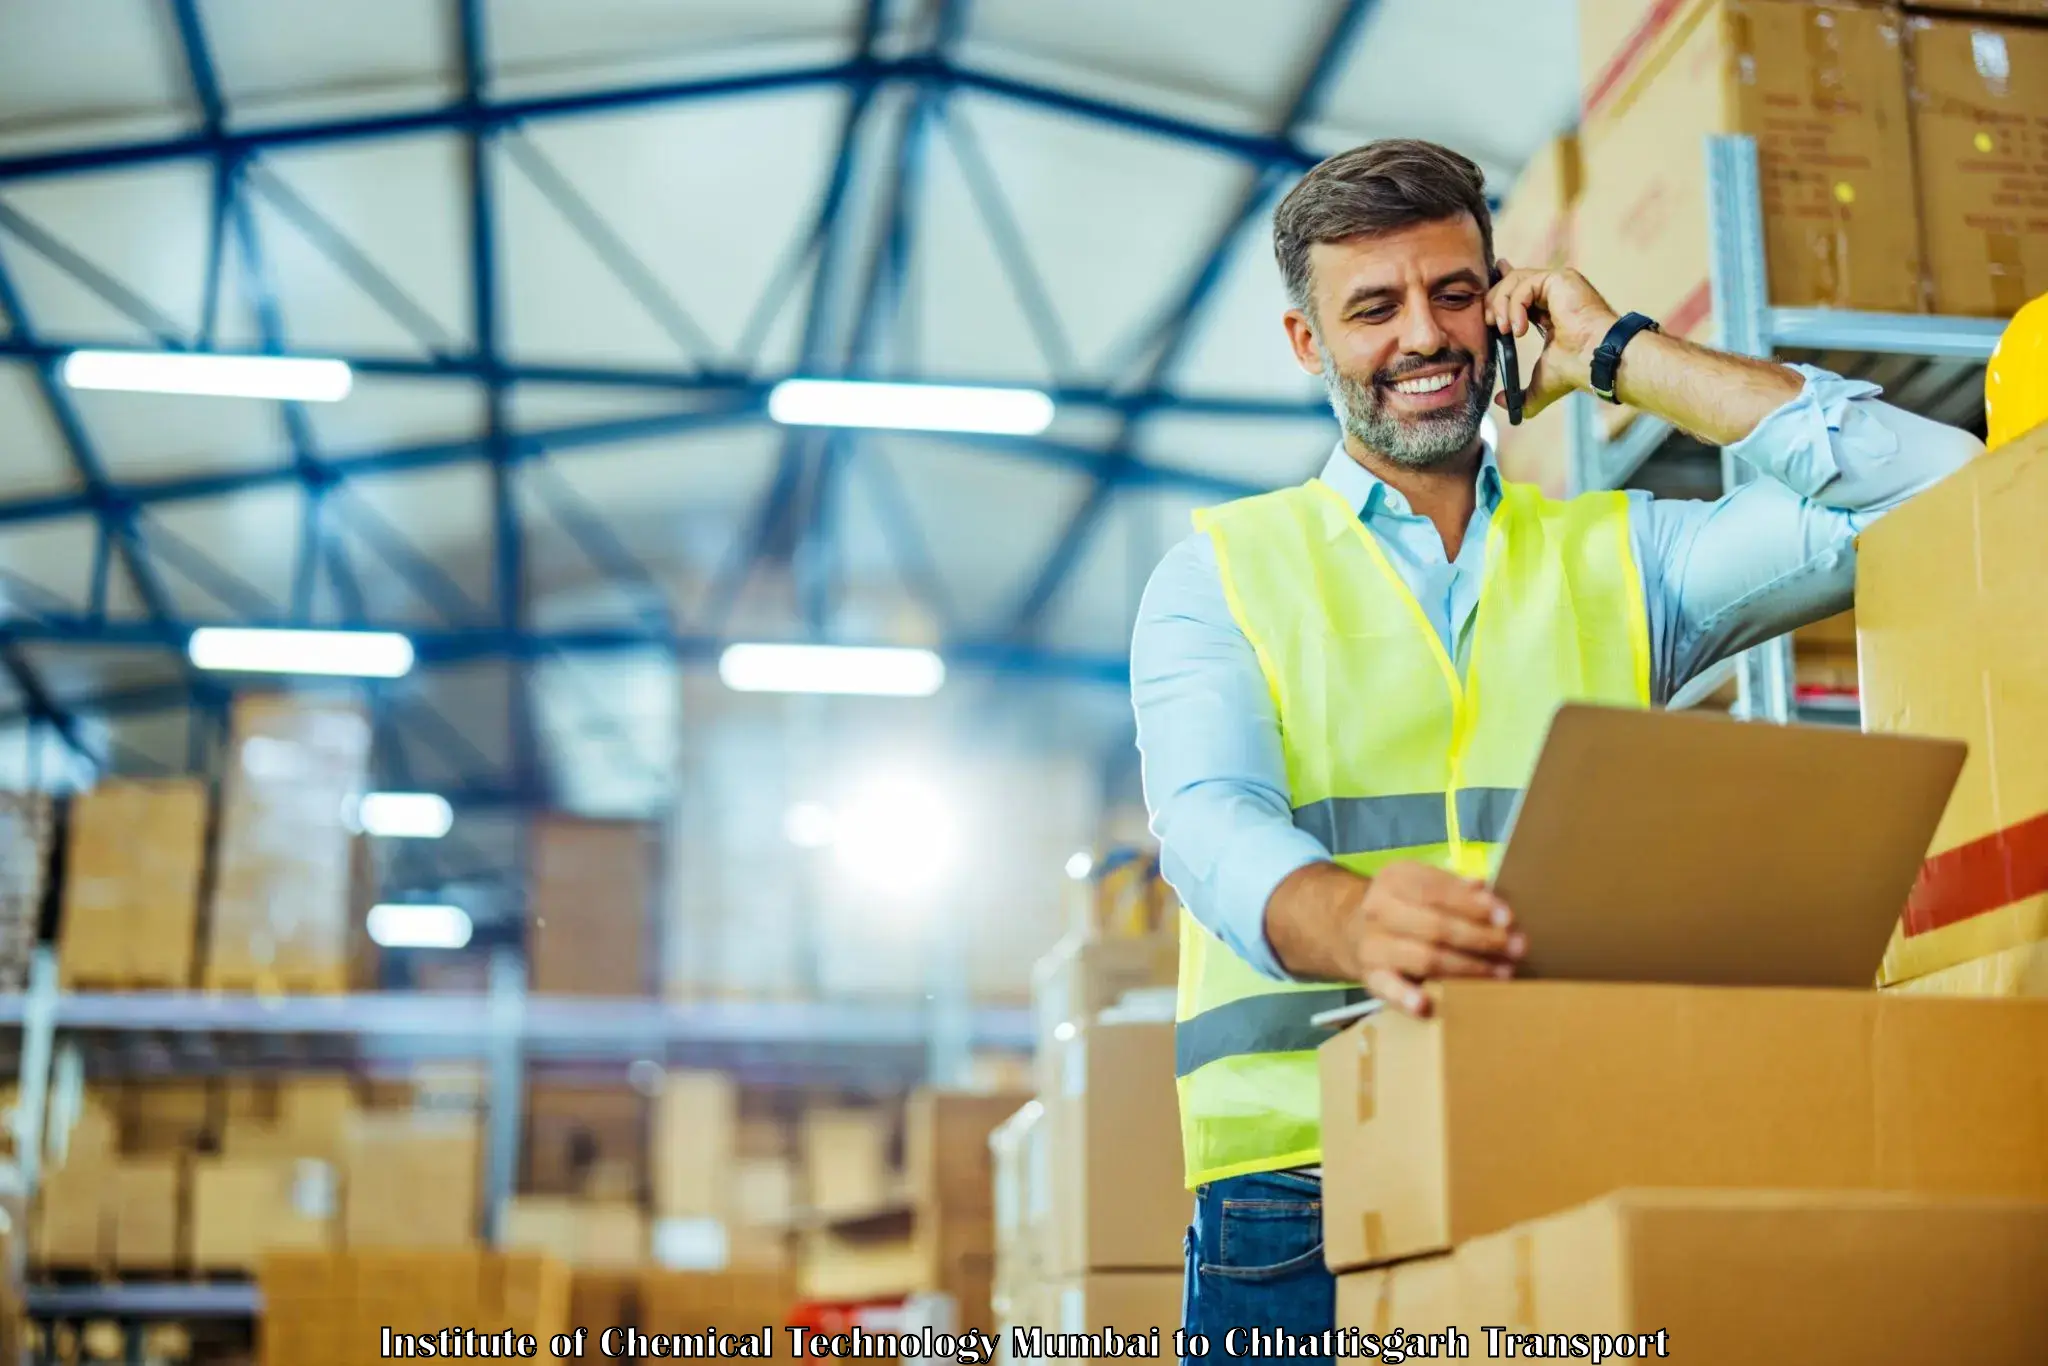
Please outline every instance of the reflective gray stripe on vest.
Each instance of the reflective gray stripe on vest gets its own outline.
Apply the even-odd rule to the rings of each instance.
[[[1332,1036],[1332,1031],[1310,1024],[1311,1016],[1365,999],[1370,994],[1358,988],[1335,987],[1325,990],[1264,993],[1220,1005],[1175,1024],[1176,1075],[1181,1078],[1218,1059],[1249,1054],[1312,1051]]]
[[[1293,825],[1315,837],[1336,856],[1367,854],[1448,843],[1449,835],[1443,793],[1417,793],[1361,797],[1328,798],[1293,809]],[[1521,791],[1503,788],[1469,788],[1457,790],[1456,800],[1463,839],[1495,844],[1503,838]]]

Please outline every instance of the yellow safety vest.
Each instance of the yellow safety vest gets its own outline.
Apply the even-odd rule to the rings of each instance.
[[[1421,861],[1483,877],[1557,707],[1568,700],[1646,706],[1650,698],[1648,622],[1624,496],[1616,491],[1550,501],[1535,486],[1504,482],[1488,535],[1473,637],[1464,678],[1398,573],[1343,495],[1320,480],[1196,513],[1196,526],[1212,538],[1228,607],[1253,648],[1276,703],[1295,825],[1317,836],[1342,866],[1366,875],[1395,860]],[[1236,1175],[1321,1162],[1316,1046],[1325,1035],[1309,1025],[1310,1014],[1365,994],[1354,988],[1272,981],[1256,971],[1181,909],[1176,1054],[1187,1187]]]

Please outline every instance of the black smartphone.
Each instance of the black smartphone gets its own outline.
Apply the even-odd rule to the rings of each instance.
[[[1523,415],[1524,397],[1519,376],[1518,353],[1512,330],[1501,330],[1493,333],[1496,367],[1505,400],[1510,425],[1519,425]],[[1490,280],[1496,286],[1502,278],[1497,267],[1491,271]]]

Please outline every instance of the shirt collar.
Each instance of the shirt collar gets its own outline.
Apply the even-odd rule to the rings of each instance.
[[[1414,516],[1405,497],[1352,458],[1340,439],[1319,476],[1346,500],[1361,519],[1369,520],[1381,510],[1397,516]],[[1490,444],[1483,444],[1481,465],[1477,477],[1478,506],[1490,514],[1497,508],[1501,495],[1501,477],[1495,453]]]

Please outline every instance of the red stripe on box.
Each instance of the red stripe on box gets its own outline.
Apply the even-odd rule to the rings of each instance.
[[[1933,857],[1924,863],[1907,905],[1903,930],[1908,937],[1928,933],[2048,891],[2048,811]]]
[[[1585,96],[1582,106],[1582,119],[1591,117],[1615,92],[1627,72],[1670,23],[1686,0],[1658,0],[1644,20],[1631,34],[1615,57],[1606,66],[1594,86]]]
[[[1704,280],[1680,302],[1662,322],[1663,331],[1668,335],[1685,338],[1711,314],[1712,302],[1710,283]]]

